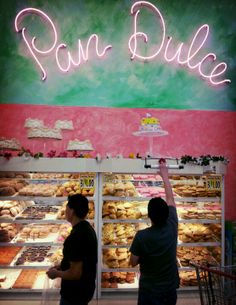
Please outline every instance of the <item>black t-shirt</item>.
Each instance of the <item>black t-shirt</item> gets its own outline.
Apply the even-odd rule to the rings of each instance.
[[[176,289],[179,284],[178,267],[177,269],[176,253],[178,230],[178,221],[175,207],[169,206],[169,216],[167,222],[162,228],[154,225],[143,230],[137,231],[130,249],[131,253],[140,257],[140,288],[151,291],[156,293]]]
[[[64,271],[70,269],[70,262],[76,262],[83,261],[82,274],[80,280],[62,280],[61,285],[61,290],[60,292],[62,297],[71,302],[80,302],[78,301],[88,302],[93,296],[95,290],[95,286],[97,265],[97,239],[96,234],[92,226],[85,219],[73,227],[71,233],[66,239],[64,243],[63,252],[63,258],[61,264],[61,270]]]

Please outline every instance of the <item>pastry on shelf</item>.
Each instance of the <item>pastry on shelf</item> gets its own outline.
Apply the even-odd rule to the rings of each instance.
[[[34,283],[36,280],[37,276],[38,276],[40,271],[39,270],[29,269],[31,270],[23,269],[20,273],[15,282],[12,288],[15,289],[30,289],[33,287]]]
[[[214,242],[219,239],[220,226],[213,224],[210,225],[206,224],[193,223],[195,224],[184,223],[186,224],[180,223],[179,226],[179,233],[178,231],[179,240],[185,243],[207,242]]]
[[[51,246],[33,246],[29,247],[25,247],[17,256],[14,261],[14,265],[17,266],[23,265],[30,266],[37,266],[41,264],[39,263],[45,262],[48,260],[47,257],[51,248]]]
[[[105,203],[104,201],[102,212],[103,218],[114,219],[138,219],[142,216],[141,212],[137,206],[132,202],[112,201],[106,201]]]
[[[102,288],[120,288],[125,284],[132,284],[135,282],[135,278],[136,278],[135,272],[102,272],[102,276],[101,280],[102,280],[101,284]]]
[[[0,196],[11,196],[15,194],[24,187],[28,184],[25,180],[17,179],[2,179],[0,182]]]
[[[56,192],[56,196],[61,196],[66,197],[70,195],[79,194],[81,194],[81,190],[80,183],[79,181],[68,181],[59,186]]]
[[[32,202],[30,201],[18,201],[9,200],[5,201],[0,201],[0,218],[9,218],[11,219],[15,217],[25,208],[30,205],[32,205]]]
[[[129,181],[119,181],[114,183],[112,182],[108,182],[103,185],[103,195],[106,196],[126,197],[131,197],[138,196],[138,194],[133,183]]]
[[[198,286],[198,283],[196,273],[195,271],[181,271],[179,272],[180,280],[180,285],[181,287],[192,286]]]
[[[130,267],[129,264],[130,253],[127,248],[112,248],[108,249],[104,249],[103,252],[103,265],[109,268],[128,268]]]
[[[45,225],[41,224],[29,224],[25,226],[22,229],[15,238],[13,242],[30,242],[34,243],[39,242],[51,242],[55,241],[56,238],[55,233],[57,233],[59,229],[60,224],[49,224]]]
[[[17,224],[9,223],[0,223],[0,242],[9,242],[16,236],[19,231],[21,226]]]
[[[16,256],[22,248],[20,247],[8,246],[4,246],[6,247],[0,247],[0,265],[4,265],[5,266],[11,264],[11,263]]]
[[[30,219],[34,220],[51,219],[56,218],[57,212],[58,214],[59,207],[55,206],[37,205],[33,204],[35,205],[29,206],[16,217],[16,219]]]
[[[47,183],[38,183],[34,184],[30,184],[23,188],[19,191],[19,195],[24,196],[35,196],[50,197],[55,195],[58,188],[58,185]]]
[[[211,250],[206,247],[201,247],[197,246],[199,247],[178,247],[177,250],[177,256],[179,260],[180,264],[180,267],[190,266],[192,261],[198,264],[206,264],[210,263],[211,264],[217,264],[217,262],[213,255],[212,254]]]
[[[104,245],[110,244],[119,245],[123,245],[130,244],[133,239],[134,236],[136,231],[136,227],[134,224],[130,224],[126,223],[125,224],[119,223],[109,223],[103,225],[102,234],[103,232],[103,241]]]

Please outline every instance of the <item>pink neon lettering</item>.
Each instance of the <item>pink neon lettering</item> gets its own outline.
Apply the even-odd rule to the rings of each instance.
[[[79,66],[82,59],[85,63],[89,58],[89,50],[91,42],[94,41],[95,43],[95,49],[97,57],[103,57],[108,50],[112,48],[112,46],[108,45],[100,52],[98,48],[98,42],[99,38],[96,34],[92,34],[89,38],[86,47],[86,51],[84,52],[82,44],[80,40],[78,40],[78,61],[73,60],[71,53],[67,50],[67,58],[68,62],[66,67],[63,68],[62,64],[60,63],[59,56],[59,50],[67,48],[66,44],[62,43],[57,46],[55,51],[55,47],[57,43],[58,37],[56,29],[54,24],[47,14],[42,11],[38,9],[32,8],[26,8],[18,13],[15,19],[15,30],[19,33],[21,31],[23,39],[25,43],[36,63],[39,67],[42,73],[42,80],[45,80],[47,76],[46,70],[44,68],[36,55],[38,53],[43,55],[48,54],[54,51],[57,65],[60,70],[64,72],[69,72],[71,65],[75,66]],[[52,46],[46,50],[41,50],[37,48],[35,42],[37,37],[33,37],[31,40],[27,38],[26,32],[26,28],[24,27],[20,30],[19,25],[23,18],[27,14],[35,14],[42,18],[42,19],[47,21],[53,30],[54,38]]]
[[[131,10],[134,19],[133,26],[133,34],[130,36],[128,44],[132,60],[136,58],[143,60],[152,60],[162,53],[166,62],[176,62],[181,65],[184,65],[191,70],[199,73],[201,77],[208,80],[213,85],[217,85],[231,82],[231,79],[216,80],[223,75],[227,68],[227,64],[224,62],[218,63],[208,74],[203,72],[204,65],[215,63],[216,59],[216,53],[209,53],[200,59],[195,56],[201,57],[199,53],[207,39],[209,34],[209,27],[206,23],[200,27],[195,34],[191,42],[189,47],[182,42],[177,47],[175,52],[173,52],[172,41],[172,37],[166,38],[166,28],[163,16],[156,6],[149,2],[145,1],[138,1],[132,5]],[[17,32],[22,34],[23,40],[36,63],[42,73],[42,80],[46,79],[47,75],[46,71],[39,59],[37,55],[46,55],[50,53],[54,54],[58,68],[63,72],[68,72],[72,66],[79,67],[82,62],[87,62],[89,59],[89,50],[91,50],[91,43],[95,43],[95,52],[98,57],[103,57],[112,46],[108,44],[100,53],[98,46],[99,39],[96,34],[92,34],[89,38],[84,52],[81,40],[78,40],[78,51],[77,55],[73,57],[70,51],[67,50],[67,46],[64,42],[57,45],[58,37],[57,32],[54,24],[47,14],[38,9],[32,8],[27,8],[20,11],[15,18],[15,28]],[[140,16],[140,9],[144,7],[152,11],[157,18],[162,32],[162,36],[159,44],[153,54],[146,56],[142,56],[138,51],[138,43],[142,39],[144,43],[148,43],[148,36],[145,32],[138,31],[137,23]],[[20,27],[19,25],[26,14],[35,14],[48,24],[53,34],[53,40],[51,46],[44,50],[39,49],[36,45],[36,37],[30,38],[25,27]]]
[[[128,43],[131,54],[131,59],[137,58],[141,60],[150,60],[155,58],[163,49],[164,53],[163,58],[164,56],[165,61],[170,62],[176,60],[177,63],[181,65],[187,65],[188,69],[195,70],[200,74],[200,76],[208,80],[213,85],[218,85],[231,82],[231,79],[216,80],[216,78],[221,76],[225,72],[227,68],[227,64],[224,62],[217,64],[212,70],[210,74],[203,73],[202,65],[207,61],[205,60],[212,58],[214,63],[216,59],[215,53],[209,53],[196,63],[192,65],[191,60],[195,59],[196,61],[196,56],[202,48],[208,37],[209,31],[209,26],[206,24],[202,25],[197,31],[192,40],[187,53],[187,58],[184,54],[183,48],[185,43],[181,42],[173,56],[168,55],[170,52],[170,45],[172,41],[172,37],[169,37],[165,46],[166,36],[165,23],[163,17],[161,13],[152,3],[145,1],[137,1],[131,8],[131,15],[133,15],[133,24],[134,32],[131,36]],[[153,11],[156,15],[160,22],[162,33],[161,42],[159,47],[155,53],[149,56],[143,56],[137,52],[138,37],[143,37],[146,44],[148,41],[148,35],[143,32],[139,32],[137,29],[137,23],[141,7],[145,7]],[[185,59],[182,58],[186,57]]]
[[[54,48],[57,42],[57,32],[55,27],[52,21],[45,13],[40,10],[33,8],[27,8],[25,9],[24,9],[18,13],[15,19],[15,30],[22,33],[23,40],[24,40],[32,56],[36,62],[42,72],[43,76],[42,75],[42,80],[45,80],[47,76],[46,72],[36,55],[34,51],[35,51],[40,54],[47,54],[51,52]],[[37,37],[32,37],[31,44],[30,42],[26,36],[26,29],[24,26],[21,30],[19,27],[19,23],[20,23],[22,19],[26,14],[35,14],[41,17],[47,21],[52,28],[54,36],[54,40],[52,46],[48,49],[44,51],[37,48],[35,44],[36,38]]]
[[[152,4],[148,2],[144,1],[137,1],[139,2],[134,3],[132,7],[131,8],[131,14],[134,15],[134,34],[130,36],[129,43],[128,43],[131,54],[131,59],[138,58],[144,60],[149,60],[155,58],[160,52],[164,44],[165,38],[165,23],[163,18],[159,10]],[[162,41],[161,42],[160,46],[153,55],[147,56],[145,57],[140,55],[136,53],[137,47],[137,38],[141,36],[142,37],[144,38],[144,42],[147,43],[148,41],[148,37],[145,33],[141,32],[137,32],[137,21],[140,10],[138,9],[143,6],[144,6],[155,12],[160,21],[163,33]],[[132,42],[134,45],[134,47],[132,47]]]
[[[64,72],[68,72],[70,69],[72,64],[74,66],[79,66],[83,60],[85,62],[89,60],[89,55],[90,45],[93,40],[95,43],[95,47],[96,53],[98,57],[101,57],[105,55],[106,51],[112,47],[111,45],[106,46],[102,52],[100,53],[98,49],[98,37],[96,34],[92,34],[89,39],[86,46],[86,51],[84,52],[82,44],[80,38],[78,41],[78,61],[76,62],[69,51],[67,51],[67,54],[68,64],[66,68],[63,68],[60,62],[59,57],[59,53],[60,49],[68,47],[64,44],[61,44],[57,47],[56,52],[56,61],[58,66],[60,70]]]

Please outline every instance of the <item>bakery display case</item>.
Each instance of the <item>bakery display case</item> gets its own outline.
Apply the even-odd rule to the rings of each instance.
[[[67,196],[78,193],[86,195],[89,200],[89,209],[88,220],[96,229],[95,220],[95,209],[96,173],[65,173],[49,172],[51,173],[31,172],[5,171],[0,173],[0,266],[1,272],[0,293],[4,293],[8,292],[15,293],[41,293],[45,283],[45,271],[52,265],[60,262],[62,255],[62,245],[71,230],[71,226],[65,219],[65,208],[67,201]]]
[[[111,174],[103,175],[102,206],[101,214],[102,222],[102,259],[101,292],[124,291],[132,291],[138,288],[138,281],[139,273],[137,269],[129,267],[129,248],[136,231],[150,226],[150,222],[147,217],[147,205],[150,198],[157,196],[165,197],[164,187],[160,176],[152,174],[129,174]],[[224,222],[223,179],[222,175],[212,174],[180,174],[171,175],[170,179],[173,189],[179,221],[177,258],[180,276],[181,285],[180,289],[187,290],[197,288],[197,281],[195,271],[191,264],[191,260],[200,263],[223,264],[224,254]]]
[[[0,157],[0,265],[1,273],[0,292],[4,298],[17,292],[24,298],[27,293],[41,294],[45,278],[45,271],[50,266],[59,262],[62,256],[62,245],[71,229],[70,225],[65,219],[65,208],[67,196],[76,193],[81,193],[87,196],[89,200],[89,212],[88,219],[97,232],[99,243],[98,272],[96,297],[115,292],[133,293],[137,291],[139,274],[138,268],[130,268],[129,263],[129,248],[136,231],[151,225],[147,215],[147,205],[150,198],[156,196],[165,196],[162,180],[155,169],[145,168],[145,160],[129,159],[106,159],[99,162],[93,159],[82,159],[60,158],[51,159],[43,158],[39,160],[17,158],[7,161]],[[224,264],[224,172],[204,172],[203,166],[185,166],[170,169],[170,180],[173,188],[179,220],[179,227],[177,257],[181,281],[181,289],[187,290],[196,289],[197,282],[195,272],[191,265],[192,260],[199,262],[210,262],[214,264]],[[168,160],[169,165],[177,161]],[[27,275],[31,273],[29,281]]]

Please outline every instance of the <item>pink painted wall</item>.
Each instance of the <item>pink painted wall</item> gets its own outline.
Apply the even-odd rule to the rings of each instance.
[[[236,112],[214,111],[178,110],[133,109],[86,107],[44,106],[37,105],[33,106],[29,105],[9,105],[5,104],[0,106],[0,135],[9,138],[17,138],[24,147],[29,148],[35,152],[43,151],[45,153],[53,149],[59,153],[66,149],[68,141],[76,138],[80,140],[89,139],[95,150],[93,154],[99,153],[104,156],[107,152],[113,155],[122,154],[126,158],[131,152],[145,155],[149,149],[149,142],[148,138],[137,137],[133,136],[133,132],[138,130],[140,118],[144,116],[148,112],[154,116],[159,118],[163,129],[169,132],[169,136],[154,138],[153,143],[153,150],[154,154],[173,157],[180,157],[186,154],[194,156],[199,156],[203,154],[220,155],[227,157],[230,161],[225,179],[226,185],[225,195],[226,203],[226,220],[236,220],[236,177],[235,173],[236,167],[236,139],[235,135],[236,127]],[[27,130],[24,126],[24,123],[27,118],[31,118],[43,120],[45,125],[53,127],[56,120],[72,120],[74,125],[74,131],[62,131],[63,136],[63,140],[31,140],[27,138]]]

